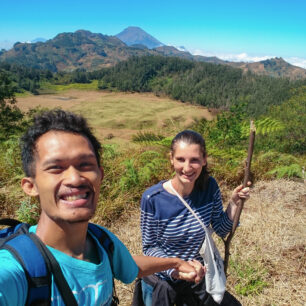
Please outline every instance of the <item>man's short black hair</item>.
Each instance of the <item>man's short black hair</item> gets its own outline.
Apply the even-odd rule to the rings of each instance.
[[[56,110],[46,111],[34,117],[34,121],[33,123],[21,138],[21,153],[23,169],[27,177],[35,177],[35,164],[36,144],[38,139],[44,134],[50,131],[62,131],[82,135],[88,139],[92,146],[99,166],[100,166],[100,162],[101,144],[93,134],[84,117],[70,112],[57,109]]]

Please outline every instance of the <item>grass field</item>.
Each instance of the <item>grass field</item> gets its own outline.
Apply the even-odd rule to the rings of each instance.
[[[111,142],[125,142],[130,140],[132,135],[137,133],[139,130],[152,131],[160,133],[169,133],[174,129],[176,130],[187,127],[192,123],[194,118],[205,118],[210,120],[214,117],[209,110],[203,107],[188,104],[184,104],[167,98],[159,98],[151,94],[127,93],[119,93],[83,90],[68,89],[54,94],[35,96],[17,97],[18,105],[22,110],[27,110],[34,107],[53,108],[59,107],[63,109],[70,110],[81,114],[87,118],[101,140],[107,140],[111,138]]]

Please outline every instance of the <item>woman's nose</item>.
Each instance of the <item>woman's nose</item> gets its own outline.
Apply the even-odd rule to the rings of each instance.
[[[186,172],[190,170],[191,169],[191,165],[189,161],[186,161],[184,164],[183,170]]]

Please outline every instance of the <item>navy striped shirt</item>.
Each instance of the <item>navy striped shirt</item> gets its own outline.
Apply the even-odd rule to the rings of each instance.
[[[199,223],[180,200],[176,195],[171,194],[162,187],[164,180],[146,190],[142,196],[141,203],[141,226],[143,251],[146,256],[167,257],[177,257],[186,260],[196,259],[203,262],[199,252],[205,237],[205,232]],[[219,236],[223,237],[232,229],[232,221],[228,218],[227,213],[223,211],[223,207],[220,190],[217,183],[214,178],[210,177],[208,182],[208,186],[206,190],[202,191],[193,190],[191,194],[183,198],[198,215],[207,227],[211,225],[214,230]],[[157,274],[162,279],[169,279],[173,269]]]

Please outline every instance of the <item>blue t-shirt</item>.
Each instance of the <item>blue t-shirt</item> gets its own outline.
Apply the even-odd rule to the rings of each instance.
[[[79,305],[110,305],[112,298],[112,273],[107,253],[96,240],[99,249],[100,263],[96,264],[76,259],[68,255],[53,248],[48,247],[57,260],[68,283]],[[24,305],[27,297],[28,286],[25,274],[21,266],[9,251],[5,250],[0,250],[0,306]],[[113,265],[115,278],[125,283],[131,283],[136,277],[138,273],[138,267],[127,249],[124,245],[114,234],[103,228],[112,240],[114,244]],[[65,305],[57,288],[52,280],[51,293],[52,305]],[[36,226],[31,226],[29,232],[36,232]],[[95,240],[96,238],[92,235]]]

